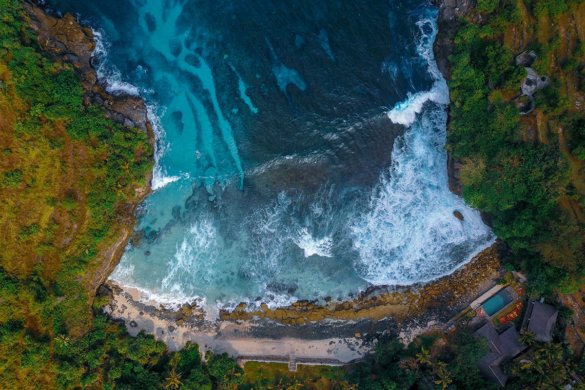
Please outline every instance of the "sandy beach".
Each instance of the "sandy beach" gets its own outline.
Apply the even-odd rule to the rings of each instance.
[[[146,300],[139,290],[121,286],[110,280],[106,284],[111,293],[111,301],[103,310],[115,320],[123,321],[130,334],[134,336],[143,331],[162,341],[172,350],[179,349],[189,342],[198,344],[201,352],[227,353],[243,362],[247,360],[286,362],[290,360],[307,364],[343,364],[360,359],[372,349],[378,335],[388,332],[407,343],[423,332],[434,329],[445,330],[449,325],[449,320],[480,294],[493,286],[500,275],[500,264],[496,245],[482,252],[467,264],[450,275],[420,286],[375,288],[364,292],[354,299],[342,302],[331,302],[325,305],[308,302],[298,302],[286,308],[253,310],[241,305],[231,311],[221,311],[215,320],[196,305],[185,305],[177,310],[170,310],[155,302]]]
[[[178,324],[176,320],[160,317],[150,311],[144,311],[144,307],[133,300],[132,294],[127,291],[116,289],[112,300],[105,310],[111,316],[116,319],[125,321],[129,333],[134,336],[143,331],[148,334],[154,335],[156,339],[163,341],[172,350],[179,349],[189,342],[198,344],[202,354],[209,350],[215,353],[227,353],[231,356],[246,360],[287,361],[291,358],[300,361],[328,364],[343,364],[359,359],[371,349],[372,343],[365,340],[361,337],[340,338],[336,337],[313,340],[290,337],[276,338],[256,338],[251,333],[252,328],[259,325],[251,321],[220,321],[213,323],[205,321],[197,325],[190,323]]]

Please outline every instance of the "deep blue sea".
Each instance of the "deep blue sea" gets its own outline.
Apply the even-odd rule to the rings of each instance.
[[[142,290],[145,296],[169,304],[195,300],[211,306],[232,306],[242,301],[280,306],[298,299],[344,298],[371,285],[401,285],[427,281],[449,273],[494,240],[478,214],[448,190],[444,145],[448,89],[433,60],[432,45],[436,32],[437,10],[426,0],[104,0],[96,1],[48,0],[47,6],[58,12],[72,12],[94,29],[97,43],[94,62],[110,92],[138,94],[146,99],[157,134],[156,163],[152,193],[143,205],[135,231],[141,238],[129,246],[111,279]],[[456,209],[464,215],[464,222],[453,216]]]

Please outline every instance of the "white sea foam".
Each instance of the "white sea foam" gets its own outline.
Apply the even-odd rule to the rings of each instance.
[[[153,175],[152,186],[152,190],[155,191],[181,179],[181,176],[165,176],[161,174],[157,174],[159,175]]]
[[[428,19],[424,19],[416,23],[421,35],[417,47],[417,51],[427,63],[427,68],[434,81],[431,90],[407,95],[407,99],[397,104],[388,112],[388,116],[393,123],[409,126],[413,124],[418,114],[421,112],[426,102],[432,102],[444,105],[449,104],[449,92],[447,84],[437,67],[432,49],[436,35],[437,29],[435,21]]]
[[[193,291],[195,286],[199,288],[208,285],[212,282],[216,266],[215,264],[221,252],[221,243],[218,242],[218,233],[215,227],[208,217],[204,216],[190,227],[182,242],[176,249],[174,256],[167,263],[166,276],[162,279],[161,286],[162,293],[177,293],[185,290],[187,286],[192,286],[189,290]]]
[[[297,154],[281,156],[265,162],[255,167],[251,167],[245,174],[250,177],[254,176],[258,176],[267,172],[278,169],[278,167],[288,164],[301,165],[306,165],[308,166],[318,164],[324,158],[322,154],[318,152],[314,152],[309,154],[305,156],[301,156]]]
[[[133,282],[133,275],[135,266],[126,262],[121,261],[119,265],[115,268],[114,272],[110,275],[110,279],[114,280],[118,282],[123,281],[131,283]]]
[[[284,192],[280,192],[273,204],[265,208],[259,209],[252,213],[246,222],[251,233],[250,252],[252,260],[248,265],[252,267],[251,272],[256,274],[260,281],[266,280],[279,271],[279,260],[282,258],[285,244],[291,238],[290,228],[285,221],[292,207],[292,199]]]
[[[157,305],[162,305],[165,309],[176,310],[185,304],[195,304],[199,307],[203,308],[206,312],[214,307],[209,305],[206,298],[198,295],[193,295],[191,296],[184,294],[179,288],[169,293],[162,293],[150,288],[144,288],[141,284],[128,282],[128,281],[124,279],[118,280],[113,273],[109,279],[123,287],[128,289],[132,289],[138,291],[140,295],[138,301],[142,303],[149,304],[156,302]]]
[[[409,126],[405,134],[395,142],[392,154],[392,163],[390,169],[382,174],[378,185],[372,193],[368,210],[356,219],[351,226],[354,247],[359,253],[359,258],[355,263],[356,271],[366,280],[375,284],[409,284],[428,281],[449,273],[464,263],[461,259],[470,259],[478,250],[492,243],[494,238],[489,229],[484,225],[478,212],[466,206],[462,200],[449,191],[444,147],[446,136],[446,113],[444,105],[448,103],[448,92],[446,83],[438,70],[433,57],[432,46],[436,33],[436,24],[431,20],[425,19],[417,23],[421,33],[418,49],[420,55],[427,60],[429,73],[436,79],[431,90],[413,95],[395,107],[388,115],[393,122]],[[465,220],[459,221],[452,213],[457,210],[463,214]]]
[[[140,89],[132,84],[125,82],[121,80],[121,73],[112,73],[108,78],[107,86],[106,87],[106,91],[113,94],[118,94],[138,96],[140,95]]]
[[[305,258],[315,255],[323,257],[332,257],[332,253],[333,241],[331,237],[316,238],[310,233],[306,227],[304,227],[299,230],[298,235],[294,242],[299,248],[303,249]]]
[[[227,300],[224,301],[218,300],[215,305],[218,308],[228,310],[232,310],[242,303],[246,304],[246,311],[252,311],[260,309],[262,304],[266,304],[269,309],[275,309],[281,307],[287,307],[300,300],[299,298],[293,295],[276,293],[270,292],[270,288],[265,284],[260,286],[264,292],[269,292],[263,295],[262,300],[256,300],[245,297],[240,297]]]
[[[154,167],[151,187],[154,192],[172,183],[182,179],[189,179],[188,172],[181,175],[167,175],[160,161],[162,157],[170,146],[166,141],[166,134],[160,120],[164,115],[165,109],[153,104],[147,104],[147,115],[149,120],[152,125],[154,136],[155,134]]]
[[[221,244],[217,240],[218,236],[217,231],[208,217],[203,216],[186,231],[183,240],[176,248],[174,255],[166,263],[165,272],[154,278],[160,281],[157,287],[153,286],[145,287],[142,278],[135,274],[135,266],[127,261],[128,251],[109,278],[123,286],[135,289],[140,292],[140,300],[144,302],[155,301],[170,309],[175,309],[186,303],[196,303],[202,307],[207,306],[207,298],[197,293],[197,289],[213,283],[216,267],[216,262],[220,253]],[[208,307],[206,311],[211,313],[215,312]]]
[[[105,37],[102,31],[94,29],[93,32],[95,47],[92,57],[96,65],[97,78],[106,85],[106,91],[113,94],[123,94],[137,96],[144,92],[139,88],[127,82],[123,81],[121,73],[116,67],[109,63],[108,59],[108,55],[110,44]],[[155,191],[181,179],[183,176],[167,176],[162,167],[159,161],[169,146],[165,141],[165,132],[160,120],[164,113],[165,109],[151,103],[147,105],[147,116],[153,127],[153,131],[155,136],[155,146],[154,157],[155,163],[151,187]],[[145,70],[140,67],[142,72]]]
[[[139,96],[141,91],[138,87],[123,80],[121,73],[117,68],[108,63],[108,52],[110,45],[104,37],[104,35],[101,31],[93,29],[93,32],[95,47],[92,57],[97,65],[96,70],[98,79],[104,82],[106,86],[106,91],[112,94],[121,94]]]
[[[135,281],[135,266],[127,261],[126,255],[124,255],[112,274],[109,277],[109,279],[122,286],[129,289],[134,289],[140,293],[139,302],[148,303],[154,301],[170,309],[176,309],[185,303],[189,303],[196,302],[203,303],[205,302],[204,298],[197,296],[188,296],[184,294],[178,294],[174,293],[171,295],[160,292],[156,292],[152,289],[146,288],[139,282]]]
[[[443,82],[435,82],[435,84],[430,91],[412,94],[408,96],[407,100],[399,103],[388,112],[388,116],[393,123],[409,126],[413,124],[417,116],[422,110],[424,105],[428,102],[433,102],[441,104],[449,104],[448,95],[442,87]]]
[[[478,212],[467,207],[462,200],[449,192],[445,169],[447,159],[443,150],[444,142],[445,111],[440,107],[424,110],[422,115],[401,139],[396,140],[391,168],[383,174],[370,200],[369,210],[353,222],[354,246],[360,255],[356,265],[357,272],[366,280],[375,284],[409,284],[431,280],[450,272],[465,262],[460,259],[470,258],[477,248],[492,242],[493,238],[488,228],[484,225]],[[452,213],[457,210],[463,214],[464,221],[458,220]]]
[[[95,46],[92,56],[94,58],[101,62],[103,62],[106,57],[107,59],[107,45],[102,32],[96,29],[92,29]]]
[[[163,291],[149,287],[145,288],[142,284],[133,281],[120,276],[116,271],[108,278],[124,288],[136,290],[139,294],[138,301],[145,304],[151,304],[155,301],[157,305],[162,305],[165,309],[178,310],[183,304],[194,304],[203,309],[206,315],[206,320],[211,321],[216,321],[219,317],[219,310],[223,309],[228,310],[232,310],[242,303],[246,304],[246,310],[251,311],[257,310],[261,308],[261,304],[266,304],[268,308],[272,309],[289,306],[299,300],[297,296],[286,294],[280,294],[270,293],[264,296],[261,301],[254,300],[246,297],[241,297],[224,300],[218,299],[214,301],[210,301],[205,297],[198,294],[194,294],[190,295],[186,293],[180,284],[175,284],[167,291]],[[264,284],[263,291],[269,291],[268,287]],[[117,271],[120,266],[115,269]]]

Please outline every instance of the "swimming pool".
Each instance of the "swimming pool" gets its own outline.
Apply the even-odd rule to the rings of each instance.
[[[511,302],[512,302],[514,298],[508,290],[509,289],[503,289],[483,303],[482,306],[483,309],[488,316],[492,316],[493,315],[502,309]]]

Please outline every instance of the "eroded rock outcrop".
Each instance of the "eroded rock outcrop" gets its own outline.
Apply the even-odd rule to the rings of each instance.
[[[352,299],[345,301],[332,301],[324,304],[310,301],[298,301],[287,307],[271,309],[266,305],[262,305],[259,310],[251,310],[244,302],[232,310],[220,310],[220,319],[226,321],[244,321],[256,319],[265,319],[288,325],[300,325],[330,320],[357,321],[368,319],[375,320],[391,318],[398,323],[430,317],[446,321],[459,310],[463,309],[481,292],[494,285],[496,280],[501,276],[500,247],[496,244],[475,256],[473,260],[452,274],[429,283],[405,287],[381,287],[373,286]]]
[[[437,65],[443,76],[446,80],[450,79],[449,57],[452,53],[454,48],[454,38],[459,25],[458,19],[465,14],[471,9],[472,5],[471,0],[434,0],[434,4],[439,7],[438,26],[438,33],[433,48],[435,58]],[[460,168],[461,164],[448,153],[447,167],[449,184],[449,189],[454,193],[460,196],[462,195],[462,185],[460,179]]]
[[[105,107],[109,118],[128,127],[136,127],[148,132],[152,130],[147,115],[147,108],[143,100],[139,97],[123,94],[111,94],[106,91],[106,85],[100,82],[92,63],[92,55],[95,48],[94,32],[88,27],[81,26],[73,15],[67,14],[61,18],[49,15],[40,7],[30,4],[24,4],[30,18],[31,25],[38,35],[38,42],[42,49],[49,54],[56,60],[64,64],[71,64],[81,78],[86,95],[86,104],[93,103],[99,104]]]
[[[151,125],[147,116],[147,108],[145,103],[140,97],[122,94],[118,95],[108,93],[105,85],[98,78],[92,59],[96,45],[93,32],[90,28],[80,25],[73,15],[67,14],[61,18],[47,14],[42,8],[26,1],[24,7],[28,14],[30,25],[37,34],[39,47],[57,63],[64,67],[72,67],[79,76],[85,93],[84,105],[97,104],[104,107],[108,117],[126,127],[139,128],[146,132],[150,143],[154,145],[155,140]],[[132,234],[134,226],[134,214],[136,206],[141,203],[150,192],[151,174],[145,178],[145,185],[135,189],[136,198],[129,202],[124,209],[119,211],[117,217],[116,234],[117,240],[107,247],[102,248],[96,256],[95,266],[89,267],[84,276],[84,283],[92,300],[98,289],[106,280],[118,263]]]

